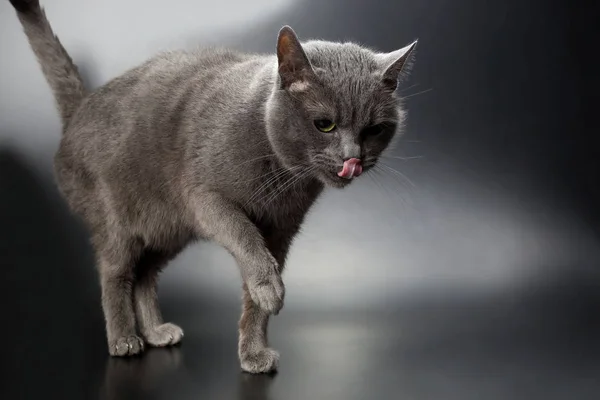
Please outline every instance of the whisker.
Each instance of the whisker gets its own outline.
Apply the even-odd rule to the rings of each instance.
[[[272,184],[278,179],[287,173],[292,172],[302,166],[295,166],[290,169],[285,168],[281,171],[278,172],[273,176],[268,179],[260,185],[246,202],[245,207],[249,205],[258,198],[261,193],[262,193]]]
[[[382,167],[386,168],[387,169],[391,172],[402,178],[410,184],[411,186],[416,187],[416,186],[407,176],[402,173],[391,167],[386,164],[382,163]]]
[[[403,101],[405,99],[408,99],[412,97],[426,93],[433,90],[433,88],[431,88],[429,89],[423,90],[423,91],[412,94],[405,96],[402,97]]]
[[[284,192],[287,188],[291,187],[299,181],[305,178],[310,175],[310,173],[317,169],[317,165],[310,167],[298,175],[296,179],[293,181],[288,183],[286,186],[282,187],[280,191],[273,196],[273,198]]]
[[[368,174],[367,172],[367,174],[382,190],[386,192],[388,191],[386,187],[378,181],[375,178],[373,174]],[[377,172],[377,169],[372,169],[371,171]],[[389,193],[388,194],[389,196]]]
[[[420,159],[425,157],[423,156],[415,156],[407,157],[397,156],[393,156],[381,155],[381,158],[392,159],[396,159],[404,161],[407,161],[415,159]]]
[[[266,204],[265,205],[265,200],[271,199],[271,197],[276,196],[279,191],[280,191],[281,187],[285,185],[296,178],[297,178],[297,175],[292,174],[278,186],[275,186],[271,192],[264,192],[276,183],[276,180],[273,180],[265,185],[265,187],[259,192],[260,196],[255,197],[254,202],[260,205],[262,210]]]
[[[405,88],[400,89],[399,92],[400,93],[404,91],[408,90],[415,87],[419,85],[419,83],[415,83],[415,84],[409,86]]]
[[[403,194],[404,193],[400,191],[395,187],[394,186],[395,192],[395,196],[390,193],[389,188],[387,185],[383,185],[383,187],[388,196],[392,198],[397,198],[401,201],[400,202],[403,207],[407,207],[408,203],[405,198]],[[377,165],[375,169],[373,170],[378,174],[382,174],[385,178],[385,174],[390,174],[385,170]],[[394,179],[394,175],[390,175],[394,181],[395,180],[403,189],[405,186],[404,182]]]
[[[269,171],[266,173],[257,177],[242,181],[238,181],[237,183],[246,183],[251,182],[262,179],[268,177],[268,176],[282,171],[287,170],[287,167],[282,167],[275,169],[276,170]]]
[[[335,164],[335,160],[333,158],[326,156],[322,154],[317,154],[313,157],[314,161],[321,161],[328,164]]]
[[[318,167],[313,165],[296,176],[292,177],[278,188],[277,188],[275,192],[268,196],[264,203],[263,208],[267,207],[277,197],[281,194],[285,192],[288,188],[293,186],[296,183],[310,174],[314,170]]]

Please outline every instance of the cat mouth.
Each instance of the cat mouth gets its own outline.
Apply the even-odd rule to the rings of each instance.
[[[363,173],[364,168],[358,159],[351,159],[345,161],[343,165],[339,166],[330,165],[326,165],[318,169],[318,173],[321,181],[327,185],[338,188],[344,187],[351,183],[354,179]]]
[[[364,160],[356,158],[350,158],[342,162],[333,160],[333,159],[319,155],[316,155],[312,161],[319,165],[315,172],[316,177],[325,185],[337,188],[342,188],[348,185],[358,177],[371,168],[373,163],[369,160],[364,161]]]
[[[363,170],[362,164],[360,159],[355,158],[351,158],[344,161],[341,171],[337,172],[337,175],[342,178],[348,179],[352,179],[362,174]]]
[[[352,182],[352,179],[343,178],[338,176],[337,172],[327,171],[321,171],[320,176],[320,180],[325,184],[332,187],[337,188],[342,188],[348,185]]]

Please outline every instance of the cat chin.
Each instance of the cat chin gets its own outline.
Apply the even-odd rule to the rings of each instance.
[[[319,172],[318,179],[327,187],[335,188],[340,189],[344,188],[349,185],[352,181],[357,178],[348,179],[339,177],[335,174],[324,172]]]

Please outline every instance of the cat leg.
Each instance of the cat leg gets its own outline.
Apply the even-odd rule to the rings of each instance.
[[[226,249],[234,256],[240,269],[248,294],[254,303],[267,314],[277,314],[283,306],[285,289],[279,273],[279,265],[266,246],[265,241],[259,229],[238,206],[217,193],[211,192],[199,192],[194,195],[195,214],[200,236],[218,243]]]
[[[170,261],[172,257],[154,252],[147,251],[138,262],[136,266],[136,280],[134,284],[134,297],[135,311],[139,329],[146,342],[150,345],[156,347],[161,347],[178,344],[184,336],[183,331],[179,326],[171,323],[164,323],[161,315],[157,293],[158,280],[161,269]]]
[[[268,330],[269,314],[260,309],[252,300],[245,284],[243,290],[243,300],[242,313],[239,324],[238,356],[243,370],[252,373],[266,373],[278,369],[279,353],[268,346]],[[269,250],[278,262],[280,275],[283,270],[291,240],[298,228],[283,230],[262,229]]]
[[[136,324],[132,298],[132,290],[134,279],[134,266],[135,254],[133,248],[129,248],[122,242],[120,245],[98,252],[98,265],[100,276],[102,296],[102,306],[105,318],[109,352],[112,356],[129,356],[141,353],[144,349],[144,342],[136,333]]]
[[[251,373],[267,373],[277,369],[279,361],[279,353],[268,346],[267,331],[269,318],[269,314],[264,311],[253,302],[245,283],[243,286],[243,297],[242,314],[239,323],[238,355],[242,370]]]

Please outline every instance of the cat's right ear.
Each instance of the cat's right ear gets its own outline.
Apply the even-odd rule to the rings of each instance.
[[[377,58],[381,66],[384,70],[382,77],[382,81],[387,88],[392,91],[396,90],[400,79],[403,74],[412,61],[417,43],[416,39],[413,43],[403,48],[390,53],[378,54]]]
[[[285,26],[279,31],[277,43],[278,70],[281,82],[281,88],[285,90],[298,88],[298,89],[306,87],[310,78],[315,74],[312,67],[304,51],[298,38],[290,26]]]

